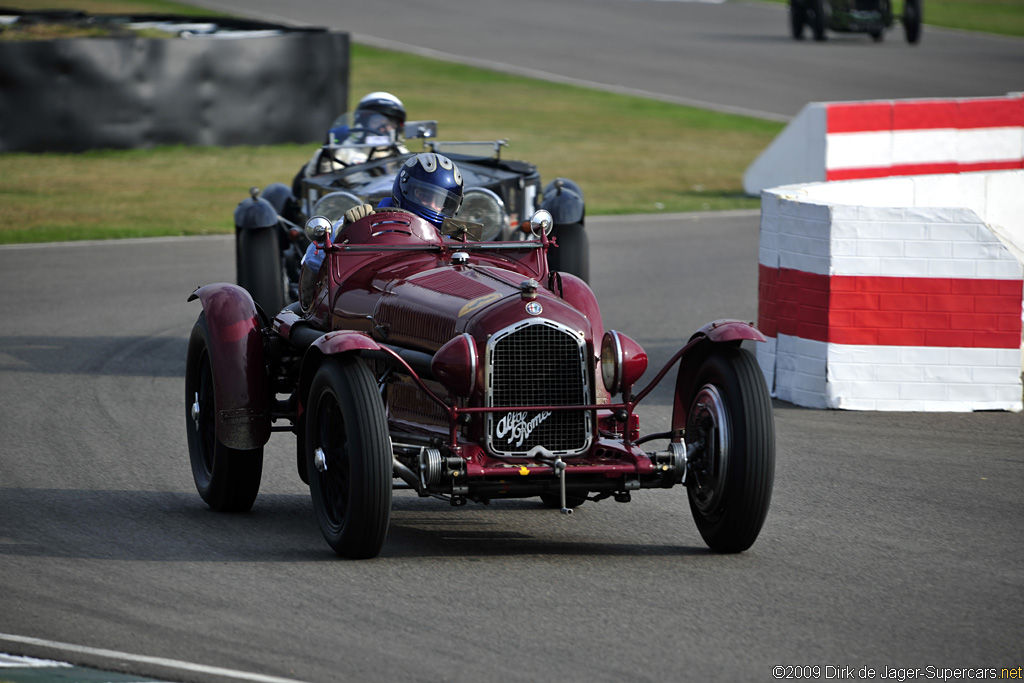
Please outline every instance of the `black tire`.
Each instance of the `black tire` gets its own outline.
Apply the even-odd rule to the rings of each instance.
[[[874,29],[868,32],[873,41],[877,43],[883,41],[884,35],[884,31],[880,29]]]
[[[906,39],[909,44],[917,44],[920,39],[923,16],[921,0],[906,0],[902,20]]]
[[[263,448],[248,450],[237,450],[223,445],[216,437],[216,414],[214,392],[214,378],[210,353],[209,331],[204,312],[200,314],[190,336],[187,353],[185,386],[186,424],[190,459],[195,483],[200,496],[213,510],[223,512],[243,512],[251,509],[259,490],[262,472]]]
[[[272,318],[286,305],[286,288],[278,230],[276,226],[266,228],[250,228],[239,230],[237,237],[237,252],[236,273],[238,284],[247,290],[258,305]]]
[[[691,396],[684,398],[689,408],[686,433],[687,444],[695,442],[705,444],[691,462],[687,477],[688,496],[692,514],[702,538],[713,551],[727,553],[742,552],[752,545],[762,528],[770,503],[774,478],[774,428],[771,401],[762,373],[752,354],[741,347],[714,350],[703,362],[697,372]]]
[[[808,0],[807,17],[807,22],[811,28],[814,40],[819,42],[826,40],[827,17],[826,14],[826,4],[829,0]]]
[[[789,5],[789,17],[791,34],[794,40],[803,40],[804,36],[804,28],[807,21],[806,15],[805,0],[790,0]]]
[[[551,234],[557,241],[557,247],[550,247],[547,255],[549,270],[570,273],[585,281],[589,281],[589,242],[583,223],[555,224]]]
[[[338,555],[354,559],[372,558],[379,554],[389,527],[392,492],[392,454],[384,409],[374,378],[366,365],[356,358],[327,358],[314,377],[307,402],[306,425],[307,472],[316,519],[325,539]]]
[[[545,493],[540,495],[540,499],[544,506],[551,509],[561,509],[561,497],[559,493]],[[566,497],[566,508],[573,509],[582,505],[588,498],[584,495],[574,495],[567,492]]]

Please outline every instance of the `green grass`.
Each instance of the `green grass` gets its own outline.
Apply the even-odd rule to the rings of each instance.
[[[785,126],[780,123],[717,113],[645,99],[533,80],[354,44],[350,80],[351,101],[369,91],[385,89],[401,96],[412,119],[438,119],[440,139],[510,140],[502,155],[537,163],[544,180],[562,176],[573,178],[585,191],[589,215],[756,208],[759,200],[743,196],[742,172]],[[316,144],[226,148],[178,147],[76,154],[0,154],[0,243],[222,233],[232,231],[232,211],[251,186],[290,181]],[[210,14],[163,0],[61,0],[59,5],[92,12]],[[1024,15],[1022,0],[926,0],[926,22],[944,6],[960,6],[951,21],[997,16],[991,8],[1001,6],[1010,17]],[[54,0],[4,0],[4,5],[27,10],[55,6]]]
[[[504,157],[526,159],[538,165],[543,180],[565,175],[584,188],[589,215],[756,208],[759,200],[743,195],[741,174],[782,128],[783,124],[523,78],[356,45],[352,46],[351,99],[381,88],[400,94],[412,119],[438,119],[441,139],[509,139]],[[315,148],[316,144],[226,148],[177,147],[75,154],[2,154],[0,163],[0,243],[219,233],[233,230],[232,211],[251,186],[280,181],[288,183]]]

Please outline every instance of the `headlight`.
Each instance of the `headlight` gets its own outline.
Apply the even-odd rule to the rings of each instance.
[[[497,194],[487,188],[472,188],[465,190],[462,204],[455,217],[459,219],[479,223],[484,226],[481,241],[490,241],[502,239],[506,233],[509,223],[504,203]]]
[[[633,386],[640,378],[646,370],[648,362],[647,354],[638,343],[622,333],[613,330],[606,333],[602,341],[600,362],[603,381],[610,394],[616,394]]]
[[[472,336],[466,332],[449,341],[435,353],[431,362],[431,369],[436,379],[457,396],[468,397],[475,389],[477,370],[479,365],[476,345]]]
[[[345,212],[354,207],[365,203],[358,196],[344,191],[336,191],[326,195],[317,201],[313,208],[312,215],[317,215],[327,217],[333,224],[343,219]]]

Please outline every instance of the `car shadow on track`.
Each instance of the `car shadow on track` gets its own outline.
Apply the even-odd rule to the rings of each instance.
[[[0,557],[7,556],[167,562],[291,562],[337,560],[323,540],[315,523],[309,496],[299,494],[262,494],[249,513],[221,514],[210,511],[196,494],[183,492],[0,488]],[[672,556],[709,554],[707,548],[660,543],[621,542],[632,535],[610,529],[608,516],[600,513],[599,504],[587,503],[595,512],[583,510],[567,518],[533,500],[497,501],[491,505],[455,509],[440,501],[395,495],[391,528],[380,558],[524,556]]]

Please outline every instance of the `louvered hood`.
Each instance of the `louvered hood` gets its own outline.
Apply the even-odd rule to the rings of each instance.
[[[491,332],[526,320],[549,319],[575,331],[588,341],[593,341],[589,324],[584,316],[545,289],[539,287],[535,293],[524,292],[522,282],[529,279],[499,268],[468,266],[446,266],[422,272],[410,278],[390,283],[380,297],[373,313],[375,336],[388,343],[432,353],[458,334],[468,332],[483,343]]]

